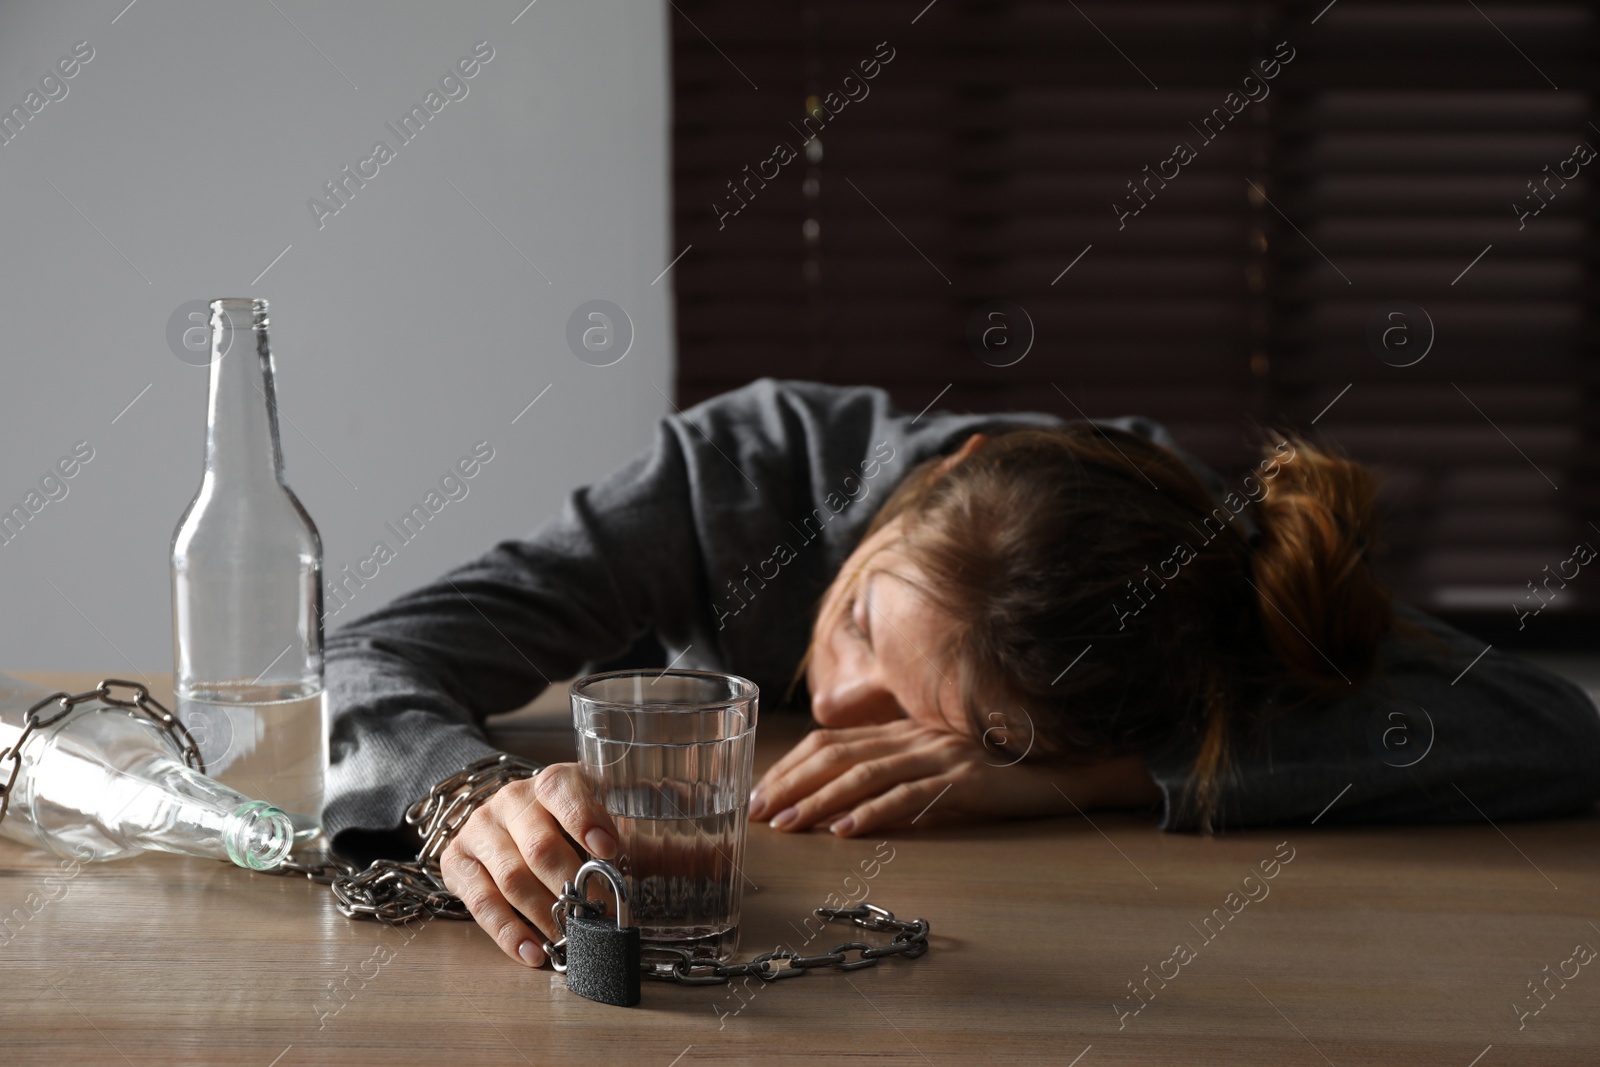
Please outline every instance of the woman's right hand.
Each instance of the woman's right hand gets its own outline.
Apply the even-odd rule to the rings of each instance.
[[[463,901],[477,922],[509,957],[532,968],[545,963],[542,940],[556,941],[561,935],[551,915],[552,904],[586,859],[572,844],[581,841],[591,857],[613,860],[618,848],[614,822],[585,786],[577,763],[549,764],[534,777],[505,784],[470,816],[443,852],[440,863],[445,886]]]

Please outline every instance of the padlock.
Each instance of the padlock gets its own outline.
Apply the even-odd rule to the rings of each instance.
[[[597,1002],[619,1006],[637,1006],[641,999],[641,941],[639,928],[628,924],[629,917],[625,885],[619,871],[605,861],[590,860],[579,869],[572,885],[578,899],[588,902],[586,887],[590,874],[600,874],[611,884],[617,903],[617,917],[585,915],[583,906],[570,907],[563,926],[566,940],[566,983],[571,992]]]

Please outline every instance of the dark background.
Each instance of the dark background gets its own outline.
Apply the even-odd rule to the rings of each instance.
[[[672,9],[674,248],[693,247],[676,266],[679,404],[687,405],[764,375],[883,385],[904,409],[1039,410],[1070,417],[1143,413],[1164,422],[1184,446],[1236,478],[1260,426],[1299,429],[1381,470],[1388,548],[1379,565],[1400,595],[1502,644],[1580,645],[1594,635],[1600,562],[1591,564],[1520,630],[1512,605],[1539,606],[1527,585],[1559,570],[1582,540],[1600,546],[1596,461],[1594,167],[1571,162],[1576,144],[1600,147],[1595,101],[1596,3],[1117,3],[836,0],[677,0]],[[825,120],[820,162],[801,155],[720,223],[712,204],[738,206],[727,186],[769,158],[779,141],[799,150],[808,97],[834,92],[885,41],[895,53],[859,99]],[[1134,208],[1126,183],[1156,169],[1184,141],[1197,156],[1120,227],[1113,204]],[[1217,107],[1231,119],[1209,142],[1194,129]],[[1232,114],[1249,74],[1269,93]],[[1294,57],[1266,82],[1257,64],[1292,48]],[[1009,301],[1004,320],[986,318],[992,301]],[[988,349],[972,337],[997,324]]]

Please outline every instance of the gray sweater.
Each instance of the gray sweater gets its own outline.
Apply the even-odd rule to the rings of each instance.
[[[883,390],[764,379],[660,421],[653,446],[605,479],[571,494],[562,511],[523,540],[511,540],[336,632],[327,643],[327,678],[332,714],[332,756],[324,821],[337,849],[352,855],[401,854],[409,847],[398,831],[405,809],[434,783],[493,750],[481,730],[486,717],[521,708],[550,683],[617,656],[652,631],[675,665],[733,672],[756,681],[770,713],[780,702],[808,640],[813,608],[888,492],[920,461],[954,450],[971,432],[1062,424],[1044,414],[964,415],[933,411],[915,417],[894,408]],[[1221,800],[1221,826],[1352,821],[1448,821],[1550,816],[1585,809],[1600,797],[1600,716],[1583,690],[1537,667],[1484,644],[1411,607],[1397,609],[1441,639],[1443,655],[1394,634],[1383,644],[1381,678],[1331,705],[1299,709],[1268,723],[1253,744],[1238,745]],[[1177,808],[1194,755],[1185,741],[1143,755],[1164,796],[1157,824],[1165,830],[1195,829]],[[1137,433],[1177,452],[1221,500],[1221,477],[1177,447],[1164,429],[1146,418],[1095,420]]]

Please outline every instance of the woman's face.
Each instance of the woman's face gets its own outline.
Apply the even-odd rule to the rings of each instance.
[[[846,561],[825,596],[815,625],[807,677],[814,717],[824,727],[843,727],[885,723],[905,716],[936,728],[967,734],[972,732],[960,703],[959,665],[951,650],[960,622],[936,607],[919,589],[926,582],[921,570],[902,553],[903,527],[898,517],[864,540]]]

